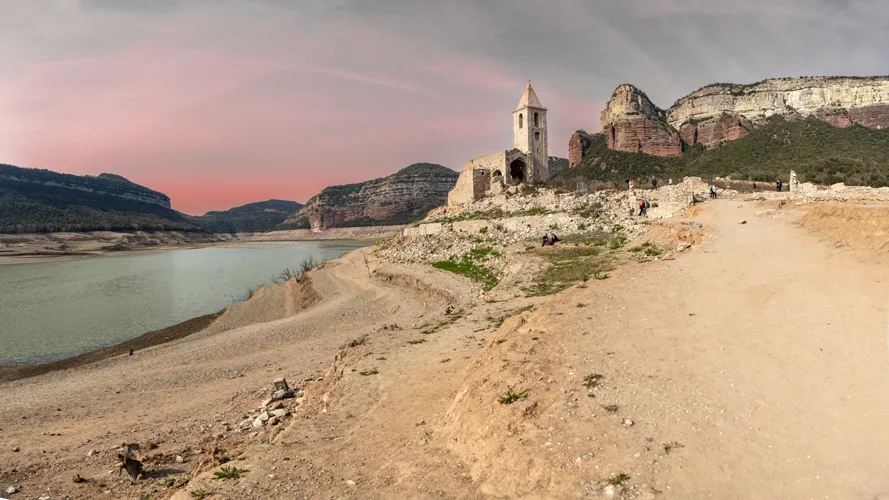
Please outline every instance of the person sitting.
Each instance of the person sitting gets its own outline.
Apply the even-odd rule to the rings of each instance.
[[[549,239],[547,234],[544,234],[542,237],[542,247],[547,245],[549,243]]]
[[[552,234],[551,232],[549,241],[550,241],[549,245],[553,245],[557,242],[560,241],[558,237],[553,232]]]

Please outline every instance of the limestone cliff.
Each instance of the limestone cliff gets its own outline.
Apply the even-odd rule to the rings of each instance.
[[[317,231],[329,228],[395,224],[405,224],[422,218],[433,208],[446,204],[448,192],[456,185],[458,173],[438,164],[418,163],[389,176],[361,183],[329,187],[307,201],[304,207],[279,225],[278,229],[310,228]]]
[[[63,174],[47,170],[16,167],[12,165],[0,164],[0,233],[114,230],[196,230],[200,229],[171,208],[170,198],[164,194],[134,183],[118,175],[104,173],[97,176]]]
[[[747,119],[755,126],[764,122],[771,115],[782,115],[788,118],[813,116],[839,126],[850,126],[854,122],[868,127],[881,128],[889,126],[889,77],[803,77],[771,79],[749,85],[723,84],[709,85],[678,100],[666,113],[669,124],[680,131],[689,125],[727,115]]]
[[[679,156],[682,152],[680,135],[667,124],[665,112],[655,106],[643,92],[632,85],[623,84],[616,89],[600,116],[600,123],[609,148],[621,151],[642,153],[659,156]]]
[[[680,128],[680,134],[683,141],[690,146],[701,144],[709,149],[719,146],[725,142],[735,140],[747,136],[752,126],[751,122],[745,118],[727,115],[724,115],[699,122],[690,122]]]

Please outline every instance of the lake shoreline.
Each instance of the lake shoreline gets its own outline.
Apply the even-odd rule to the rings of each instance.
[[[209,326],[218,317],[225,311],[224,307],[222,310],[187,320],[171,326],[145,333],[133,339],[106,347],[93,350],[77,355],[59,360],[44,363],[0,365],[0,383],[24,379],[56,371],[66,370],[87,365],[124,354],[128,354],[131,348],[135,353],[140,350],[180,339],[201,331]]]
[[[394,235],[406,226],[370,226],[366,227],[333,228],[320,231],[313,231],[308,229],[251,233],[226,234],[221,233],[151,232],[115,232],[103,231],[76,233],[64,233],[0,234],[0,266],[69,261],[93,257],[142,254],[223,246],[239,246],[260,243],[314,241],[356,240],[374,242]]]

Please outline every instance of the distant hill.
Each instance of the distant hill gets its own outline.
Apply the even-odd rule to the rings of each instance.
[[[423,218],[428,211],[446,203],[448,192],[454,187],[459,174],[441,165],[428,163],[415,163],[389,176],[360,183],[327,187],[311,199],[295,214],[275,229],[326,228],[406,224]]]
[[[252,203],[222,211],[212,211],[200,216],[184,216],[190,221],[208,232],[221,233],[254,232],[265,232],[271,230],[301,208],[302,204],[293,201],[273,200]]]
[[[169,196],[134,183],[118,175],[104,173],[97,176],[81,176],[59,173],[46,170],[22,168],[0,163],[0,233],[113,230],[175,230],[194,231],[200,229],[181,214],[171,209]]]
[[[574,168],[560,171],[556,177],[622,181],[634,177],[646,178],[652,176],[677,180],[686,175],[705,176],[730,176],[734,179],[744,179],[771,182],[780,177],[786,181],[791,170],[798,174],[800,181],[826,185],[841,182],[851,185],[867,185],[877,187],[889,185],[889,129],[871,128],[856,124],[845,128],[837,127],[816,117],[790,121],[779,115],[773,115],[758,126],[750,129],[748,135],[725,143],[714,149],[707,149],[701,144],[688,148],[680,157],[662,157],[639,153],[631,153],[610,149],[603,134],[587,134],[581,131],[584,149],[580,163]]]

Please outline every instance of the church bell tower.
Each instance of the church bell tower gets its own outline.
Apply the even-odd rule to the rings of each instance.
[[[544,181],[549,178],[547,125],[547,109],[542,105],[529,81],[519,103],[514,112],[514,147],[525,153],[528,163],[528,171],[526,175],[531,182]]]

